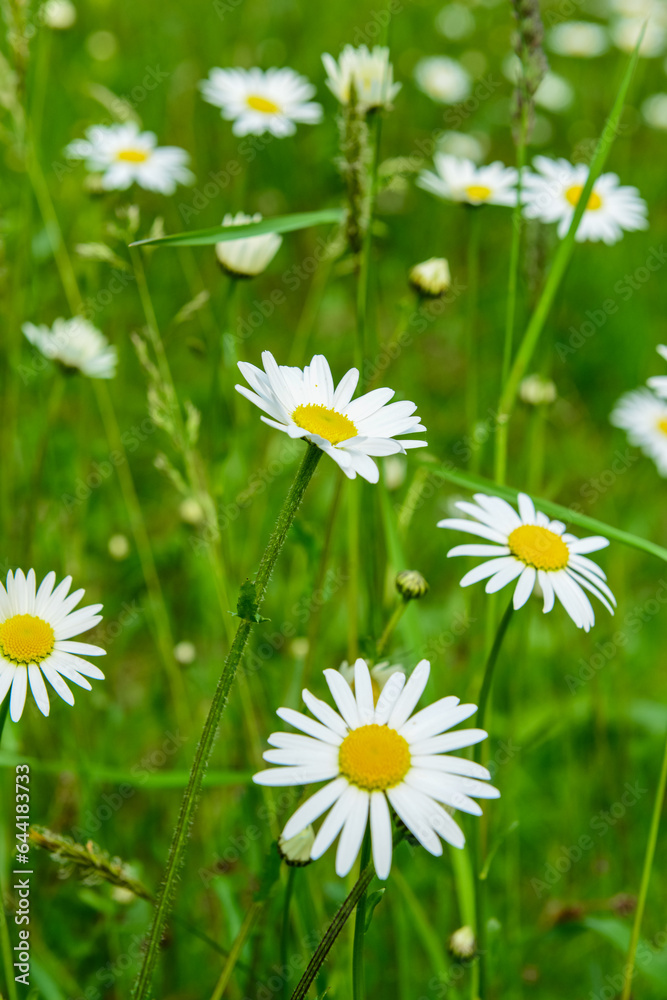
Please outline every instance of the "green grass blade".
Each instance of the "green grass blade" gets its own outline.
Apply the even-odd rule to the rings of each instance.
[[[630,927],[618,917],[610,916],[587,916],[579,922],[579,926],[595,932],[610,943],[622,954],[627,954],[630,941],[631,931]],[[655,948],[646,941],[641,941],[636,964],[637,969],[641,971],[649,978],[663,988],[667,978],[667,950]]]
[[[96,783],[109,783],[158,789],[185,788],[190,772],[183,770],[149,770],[148,766],[136,765],[131,769],[113,768],[91,763],[87,770],[87,776]],[[13,768],[20,763],[27,763],[35,773],[57,774],[66,771],[76,772],[79,765],[71,761],[44,761],[33,757],[19,756],[3,750],[0,754],[0,768]],[[217,787],[247,784],[251,782],[253,771],[219,771],[211,770],[205,775],[204,784],[211,787]]]
[[[284,233],[309,228],[320,225],[341,223],[346,213],[341,208],[332,208],[310,212],[292,214],[234,226],[218,226],[206,229],[135,241],[129,246],[200,246],[271,233]]]
[[[573,524],[592,532],[653,555],[667,563],[667,549],[648,540],[556,503],[533,495],[532,497],[537,507],[553,517]],[[510,501],[515,501],[521,491],[481,477],[470,475],[442,465],[433,466],[433,472],[444,480],[471,490],[493,494]]]

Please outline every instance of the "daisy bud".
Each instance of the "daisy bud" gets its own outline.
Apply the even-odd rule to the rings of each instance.
[[[521,400],[525,403],[536,406],[555,402],[557,395],[556,387],[553,381],[539,374],[535,373],[524,378],[520,384],[519,393]]]
[[[195,497],[188,497],[183,500],[179,506],[179,514],[183,522],[192,525],[196,525],[200,524],[204,521],[205,515],[202,505]]]
[[[412,287],[419,295],[434,298],[439,298],[448,290],[451,284],[451,277],[448,262],[445,258],[432,258],[414,266],[409,273],[409,282]]]
[[[402,596],[405,601],[420,599],[428,592],[429,586],[424,577],[417,570],[406,570],[401,572],[397,575],[395,583],[398,593]]]
[[[454,957],[462,959],[468,959],[474,957],[476,950],[476,940],[473,930],[468,926],[463,926],[457,930],[450,936],[449,943],[449,948],[450,952]]]
[[[177,643],[173,650],[173,655],[177,662],[183,665],[189,665],[196,659],[196,648],[192,642],[188,641],[182,641]]]
[[[286,840],[281,835],[278,841],[278,850],[282,858],[289,867],[303,867],[309,864],[312,860],[310,854],[315,838],[313,826],[309,824],[303,831]]]
[[[215,252],[222,269],[231,276],[237,278],[250,278],[258,276],[265,270],[281,246],[282,237],[274,232],[261,235],[242,237],[236,240],[220,242],[215,245]],[[223,227],[241,225],[262,220],[261,213],[250,216],[241,212],[234,216],[227,214],[223,220]]]
[[[126,536],[122,534],[115,534],[110,537],[107,545],[110,556],[117,561],[122,561],[129,555],[130,549],[130,543]]]

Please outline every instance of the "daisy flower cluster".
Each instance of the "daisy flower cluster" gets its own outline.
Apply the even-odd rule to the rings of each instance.
[[[507,206],[516,205],[518,197],[518,172],[498,162],[480,167],[471,160],[437,152],[434,157],[435,171],[423,170],[417,180],[418,186],[444,200],[478,206],[485,204]],[[566,235],[579,202],[588,176],[588,167],[582,163],[574,165],[562,158],[556,160],[537,155],[533,161],[534,170],[523,170],[521,182],[521,203],[524,217],[547,223],[558,223],[557,233],[561,239]],[[635,187],[621,185],[617,174],[605,173],[597,179],[589,196],[576,236],[577,241],[602,241],[608,244],[615,244],[625,233],[648,228],[646,204]]]
[[[660,475],[667,478],[667,376],[655,376],[648,379],[646,386],[626,393],[618,400],[610,418],[612,424],[626,431],[629,441],[654,462]],[[659,345],[656,349],[663,359],[667,361],[667,345]]]
[[[52,327],[25,323],[22,328],[25,337],[45,357],[58,363],[65,372],[78,372],[90,378],[109,379],[115,377],[117,364],[117,352],[115,346],[109,344],[105,336],[89,321],[79,316],[68,320],[62,318],[55,320]]]

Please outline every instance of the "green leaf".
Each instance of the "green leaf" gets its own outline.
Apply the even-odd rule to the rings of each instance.
[[[236,616],[246,621],[258,623],[270,620],[262,617],[259,612],[259,605],[255,583],[249,580],[242,584],[237,604]]]
[[[667,563],[667,549],[639,536],[627,532],[549,500],[532,496],[536,506],[550,516],[576,525],[594,533],[599,534],[655,556]],[[433,472],[444,480],[474,491],[488,492],[510,501],[516,501],[519,492],[525,492],[484,478],[468,474],[442,464],[432,466]]]
[[[627,955],[630,943],[631,930],[629,926],[617,917],[611,916],[598,917],[588,916],[579,922],[579,926],[595,932],[612,944],[623,956]],[[645,939],[640,939],[638,943],[636,960],[635,964],[637,969],[643,972],[647,977],[663,988],[667,980],[667,949],[655,949]]]
[[[365,922],[364,933],[367,933],[373,918],[375,908],[381,902],[386,890],[384,887],[368,894],[366,902],[366,918]]]
[[[164,246],[195,246],[208,245],[246,237],[274,233],[289,232],[326,224],[334,224],[342,222],[345,216],[345,210],[332,208],[316,211],[287,215],[236,226],[221,226],[161,237],[148,238],[134,242],[129,246],[159,245]]]

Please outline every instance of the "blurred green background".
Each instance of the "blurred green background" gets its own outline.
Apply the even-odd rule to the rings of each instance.
[[[182,499],[153,461],[162,450],[177,462],[168,438],[147,420],[146,383],[129,338],[145,324],[124,241],[111,230],[124,206],[139,205],[141,236],[161,217],[166,233],[217,225],[228,210],[281,214],[342,204],[335,100],[325,87],[320,53],[379,39],[380,3],[218,2],[115,4],[88,0],[66,32],[36,26],[27,67],[27,107],[40,159],[85,301],[93,299],[93,321],[119,349],[119,374],[110,387],[129,456],[169,612],[173,641],[194,643],[195,661],[182,665],[190,728],[178,722],[151,628],[143,576],[115,470],[104,476],[109,449],[90,381],[71,376],[55,420],[46,416],[59,372],[39,361],[21,334],[21,322],[49,323],[68,312],[49,239],[9,117],[3,117],[0,271],[1,359],[0,567],[69,574],[106,616],[90,640],[107,647],[106,680],[79,694],[72,710],[53,696],[51,717],[43,719],[30,699],[20,724],[6,724],[0,755],[4,822],[1,850],[5,910],[12,925],[13,766],[20,759],[32,763],[31,821],[96,844],[127,862],[150,889],[157,888],[189,766],[227,647],[205,545]],[[498,665],[489,753],[502,799],[484,806],[493,855],[488,878],[490,997],[613,997],[630,926],[628,894],[637,894],[665,723],[664,600],[667,566],[614,542],[599,558],[619,603],[614,620],[598,605],[595,630],[580,634],[559,605],[547,618],[534,598],[513,623]],[[357,483],[362,502],[361,645],[369,652],[394,606],[393,575],[417,567],[431,584],[429,595],[403,617],[390,656],[410,669],[425,654],[434,664],[428,695],[475,699],[481,679],[489,603],[481,588],[459,589],[464,563],[444,559],[455,539],[434,527],[450,510],[455,491],[429,469],[429,458],[465,467],[471,452],[465,420],[467,208],[438,202],[413,185],[414,174],[398,178],[379,198],[371,284],[371,357],[392,333],[410,302],[406,273],[418,260],[445,255],[460,293],[417,334],[381,380],[415,403],[428,430],[429,451],[384,464],[385,489]],[[661,57],[641,60],[608,166],[648,200],[650,228],[615,245],[579,245],[532,367],[555,380],[559,399],[545,410],[520,405],[512,424],[508,482],[659,542],[667,536],[667,515],[657,472],[607,421],[616,397],[661,370],[654,346],[664,339],[664,275],[659,270],[629,295],[622,290],[665,236],[665,134],[647,127],[639,110],[645,97],[666,87]],[[228,592],[253,573],[301,451],[263,423],[251,405],[234,393],[229,342],[226,405],[220,413],[210,407],[211,358],[222,330],[253,331],[237,340],[238,356],[258,364],[262,349],[296,365],[325,352],[337,379],[354,363],[355,281],[346,257],[299,278],[329,234],[325,228],[290,234],[266,274],[241,286],[229,321],[226,282],[209,247],[145,253],[148,282],[179,394],[202,410],[200,448],[221,520]],[[340,473],[324,458],[278,565],[246,663],[230,700],[174,911],[228,948],[245,917],[276,834],[298,800],[296,791],[263,791],[249,784],[280,705],[299,707],[303,684],[324,696],[323,671],[346,658],[347,481],[336,520],[328,521]],[[128,996],[151,908],[105,885],[85,887],[33,848],[32,995],[51,1000]],[[503,72],[513,30],[509,3],[470,3],[475,28],[462,39],[445,38],[434,26],[441,4],[404,1],[391,19],[388,38],[401,91],[383,123],[381,158],[413,157],[453,112],[416,89],[412,71],[424,55],[448,54],[494,88],[457,127],[484,143],[487,160],[515,161],[510,126],[512,87]],[[446,953],[448,936],[462,924],[448,852],[439,860],[403,844],[366,938],[368,994],[410,999],[469,996],[469,973]],[[66,161],[62,149],[90,125],[114,120],[112,94],[123,97],[162,144],[188,149],[197,181],[169,199],[143,191],[102,195],[86,191],[84,166]],[[211,67],[289,65],[315,82],[326,117],[288,139],[239,139],[196,89]],[[579,160],[599,133],[629,58],[614,48],[590,61],[549,54],[552,68],[575,88],[574,103],[559,115],[539,108],[533,152]],[[482,210],[481,290],[476,328],[481,361],[480,442],[472,450],[481,473],[491,475],[491,428],[498,395],[512,213],[491,206]],[[332,853],[296,875],[288,986],[296,986],[298,958],[305,958],[350,886],[335,876]],[[278,933],[284,889],[275,885],[225,995],[260,1000],[282,994]],[[222,956],[174,922],[163,947],[156,997],[208,997],[219,977]],[[643,933],[652,948],[637,975],[636,996],[660,1000],[667,978],[664,835],[658,848]],[[530,313],[557,240],[553,228],[524,228],[518,328]],[[351,934],[345,933],[318,981],[318,995],[348,996]],[[575,351],[558,351],[609,297],[619,309]],[[83,258],[74,247],[94,242],[109,245],[126,267]],[[119,533],[130,539],[127,557],[113,558],[108,541]],[[577,5],[575,16],[603,21],[604,9]],[[405,506],[416,476],[424,491],[414,509]],[[178,312],[204,291],[210,296],[184,318]],[[564,17],[558,5],[545,3],[543,17]],[[279,307],[265,305],[276,288],[285,294]],[[226,181],[230,162],[242,163],[241,174]]]

